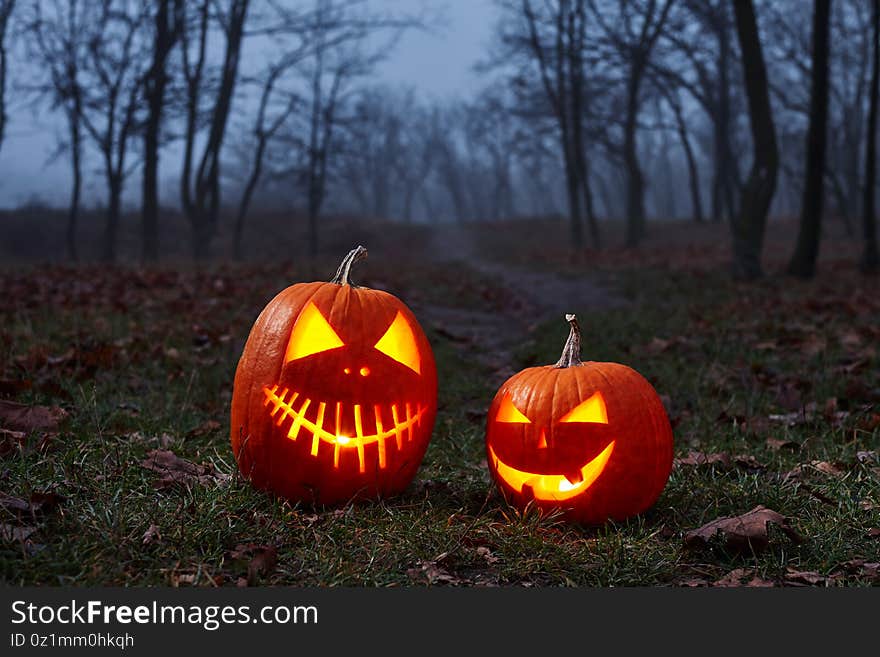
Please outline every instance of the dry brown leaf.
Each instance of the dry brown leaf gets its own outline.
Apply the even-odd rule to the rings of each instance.
[[[491,550],[485,546],[481,546],[476,549],[476,554],[484,559],[488,565],[492,565],[498,562],[499,558],[493,554]]]
[[[873,580],[880,580],[880,563],[876,562],[870,562],[861,558],[857,558],[848,561],[841,564],[841,568],[847,572],[854,575],[866,577]]]
[[[733,517],[722,517],[704,525],[698,529],[687,532],[684,538],[685,546],[689,548],[701,548],[708,547],[718,534],[727,549],[738,552],[749,551],[759,552],[769,545],[769,525],[776,524],[793,542],[800,542],[804,540],[791,526],[787,518],[776,512],[763,506],[759,506],[744,514]]]
[[[734,570],[712,584],[715,587],[771,587],[775,586],[775,582],[760,577],[754,570],[739,568]]]
[[[20,449],[23,449],[26,443],[26,433],[21,431],[16,431],[8,429],[0,428],[0,457],[4,457],[10,454],[15,453]]]
[[[26,432],[37,431],[56,431],[60,424],[69,414],[61,407],[38,406],[31,406],[10,401],[0,400],[0,425],[7,429]]]
[[[870,538],[875,539],[880,538],[880,528],[872,528],[868,530],[867,535]]]
[[[790,440],[768,437],[766,440],[767,447],[775,452],[783,449],[797,449],[800,447],[800,443]]]
[[[433,584],[440,583],[452,585],[458,585],[463,581],[437,565],[436,561],[418,561],[417,567],[408,569],[407,574],[414,580],[427,580],[427,584]]]
[[[254,543],[238,544],[235,549],[230,552],[230,558],[239,561],[248,560],[247,576],[244,583],[248,586],[258,586],[261,577],[267,577],[275,569],[277,562],[277,547],[270,545],[263,545]],[[237,584],[241,587],[241,578]]]
[[[221,428],[221,423],[215,420],[207,420],[197,427],[188,432],[187,437],[197,437],[213,433]]]
[[[33,517],[39,514],[49,513],[65,501],[64,496],[54,492],[49,491],[47,492],[36,492],[32,493],[29,501],[25,501],[24,499],[0,493],[0,506],[7,511],[19,516],[26,514]]]
[[[148,453],[147,458],[140,464],[146,469],[156,472],[162,476],[154,482],[154,487],[158,489],[164,489],[177,484],[188,486],[195,484],[205,485],[226,483],[230,480],[230,476],[216,471],[212,464],[197,464],[179,457],[169,450],[157,449]]]
[[[156,542],[161,541],[161,536],[158,525],[151,524],[144,534],[142,542],[143,545],[149,545]]]
[[[11,542],[18,542],[27,540],[33,533],[37,531],[37,528],[32,526],[16,526],[3,523],[0,523],[0,540]]]
[[[828,581],[828,578],[816,572],[810,571],[799,571],[788,567],[785,577],[786,583],[795,586],[801,586],[806,585],[810,586],[823,585]]]
[[[704,453],[691,450],[687,456],[679,459],[674,459],[674,464],[676,467],[689,466],[719,465],[725,467],[730,467],[734,466],[749,469],[762,469],[763,465],[752,455],[736,455],[732,456],[726,452],[718,453]]]
[[[841,464],[816,460],[818,461],[812,461],[810,465],[817,471],[827,475],[839,477],[846,473],[846,469]]]

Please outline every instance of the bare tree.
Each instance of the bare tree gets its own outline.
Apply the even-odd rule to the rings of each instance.
[[[819,246],[824,193],[824,177],[827,125],[829,36],[830,28],[830,0],[814,0],[810,117],[807,138],[807,154],[800,227],[795,251],[789,264],[789,274],[808,279],[814,275]]]
[[[6,42],[7,30],[9,25],[12,12],[15,4],[15,0],[0,0],[0,149],[4,140],[7,117],[6,106],[7,53]]]
[[[639,163],[637,140],[637,128],[642,101],[641,92],[652,52],[663,30],[674,0],[646,0],[640,3],[629,0],[618,0],[616,14],[613,21],[607,18],[607,8],[598,6],[596,0],[590,0],[591,9],[596,21],[601,27],[608,42],[616,53],[622,66],[626,68],[626,103],[623,134],[623,156],[627,174],[627,246],[634,247],[641,241],[645,233],[644,180]]]
[[[736,195],[741,187],[740,174],[732,143],[732,136],[740,111],[737,104],[730,73],[736,62],[737,54],[733,44],[735,27],[731,18],[730,0],[683,0],[682,5],[689,20],[666,22],[664,39],[672,46],[666,58],[655,58],[650,63],[656,78],[663,79],[667,87],[684,89],[697,101],[712,124],[711,148],[713,168],[711,182],[711,219],[719,222],[726,215],[732,224],[736,213]]]
[[[867,273],[875,273],[880,267],[880,259],[877,242],[875,208],[876,166],[876,154],[878,115],[878,107],[880,92],[880,0],[873,0],[872,7],[873,41],[868,125],[866,143],[863,218],[863,226],[865,246],[862,261],[862,269]]]
[[[147,110],[143,133],[144,153],[142,207],[142,256],[145,261],[157,261],[159,249],[158,218],[159,205],[158,196],[158,174],[160,141],[168,78],[167,66],[170,53],[180,35],[180,22],[183,18],[183,0],[158,0],[154,4],[152,61],[144,79],[144,93]]]
[[[564,166],[569,213],[571,247],[578,249],[583,246],[583,216],[586,215],[594,247],[600,245],[599,227],[594,212],[588,161],[585,154],[586,142],[587,89],[585,55],[587,31],[586,0],[556,0],[536,6],[529,0],[507,0],[500,4],[509,23],[502,23],[501,43],[505,50],[498,58],[503,61],[519,58],[524,60],[514,78],[514,85],[520,95],[539,95],[540,101],[553,117],[561,156]]]
[[[74,0],[46,0],[29,5],[29,12],[22,18],[28,55],[36,70],[45,72],[46,80],[33,83],[26,87],[36,93],[37,100],[49,97],[52,109],[61,109],[66,121],[67,140],[59,148],[69,152],[72,180],[65,235],[66,250],[70,260],[78,260],[76,237],[78,226],[82,181],[82,166],[83,66],[94,20],[94,6]]]
[[[183,162],[180,185],[182,206],[192,228],[192,247],[196,260],[203,260],[210,253],[210,246],[216,234],[221,200],[220,185],[221,156],[231,104],[238,77],[239,64],[250,0],[228,0],[222,2],[211,0],[184,3],[184,15],[181,20],[181,48],[184,79],[186,112]],[[210,86],[207,57],[209,33],[212,27],[212,8],[217,4],[214,16],[224,39],[224,48],[217,87]],[[206,136],[201,147],[201,154],[196,165],[197,138],[202,126],[201,115],[203,103],[210,107]]]
[[[109,262],[115,261],[123,188],[132,168],[129,159],[130,141],[137,128],[137,113],[141,107],[144,71],[140,66],[141,40],[145,37],[143,30],[148,15],[140,3],[123,0],[102,0],[97,10],[92,32],[88,42],[87,57],[84,63],[83,106],[81,120],[100,153],[108,195],[105,225],[101,249],[102,259]]]
[[[742,194],[739,216],[733,227],[734,275],[746,279],[753,279],[762,276],[761,255],[767,216],[776,186],[778,162],[778,154],[772,112],[769,99],[766,69],[752,0],[741,0],[734,3],[738,39],[743,59],[743,75],[748,98],[750,123],[754,150],[751,170]]]
[[[270,65],[262,85],[258,108],[252,131],[254,147],[250,170],[237,210],[234,230],[233,245],[234,258],[239,259],[243,258],[243,231],[246,217],[254,192],[262,177],[265,155],[270,141],[288,119],[296,107],[299,99],[295,94],[287,93],[281,108],[272,108],[277,83],[279,79],[295,62],[297,58],[287,55]]]

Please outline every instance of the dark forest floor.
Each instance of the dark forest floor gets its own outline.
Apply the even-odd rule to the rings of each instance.
[[[0,399],[37,406],[25,412],[0,400],[0,574],[7,584],[221,585],[270,584],[308,585],[674,585],[831,586],[880,584],[880,285],[858,274],[851,244],[830,244],[815,282],[794,281],[777,273],[789,242],[783,226],[768,244],[768,278],[755,284],[734,283],[727,274],[724,231],[675,226],[636,252],[617,249],[573,255],[540,221],[410,240],[405,251],[387,234],[371,238],[372,256],[358,269],[358,283],[391,290],[415,310],[434,347],[440,378],[440,408],[433,438],[418,476],[405,494],[392,499],[334,509],[305,509],[256,491],[236,475],[227,430],[233,371],[253,319],[275,292],[293,282],[332,274],[337,256],[306,268],[297,264],[136,267],[36,266],[0,271]],[[484,413],[499,383],[521,367],[555,362],[567,331],[561,312],[576,312],[585,332],[583,359],[623,362],[642,372],[661,394],[674,426],[677,459],[669,482],[657,505],[643,516],[596,529],[510,509],[489,482],[483,444]],[[719,518],[743,515],[760,505],[781,514],[744,543],[718,536],[703,547],[684,541],[687,533]],[[186,483],[170,484],[144,464],[150,450],[168,450],[192,463]]]

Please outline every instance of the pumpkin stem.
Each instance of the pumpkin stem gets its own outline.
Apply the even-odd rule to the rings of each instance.
[[[367,257],[369,251],[364,247],[359,244],[356,248],[351,250],[345,257],[338,268],[336,273],[330,282],[341,285],[347,285],[356,287],[350,280],[351,269],[354,263]]]
[[[564,368],[581,365],[582,362],[580,358],[581,348],[581,334],[579,325],[574,314],[566,314],[565,319],[570,325],[570,332],[565,344],[560,358],[554,367],[557,368]]]

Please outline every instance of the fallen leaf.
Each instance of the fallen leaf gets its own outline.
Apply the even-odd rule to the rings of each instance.
[[[876,580],[880,579],[880,563],[876,562],[870,562],[861,558],[855,558],[841,564],[841,568],[847,572],[854,575],[861,576]]]
[[[239,561],[248,560],[246,581],[247,586],[258,586],[261,577],[266,577],[274,570],[277,563],[277,547],[270,545],[262,545],[254,543],[238,544],[235,549],[230,552],[230,558]]]
[[[790,440],[774,438],[770,437],[766,439],[767,447],[775,452],[783,449],[797,449],[800,447],[800,443]]]
[[[0,400],[0,424],[5,428],[15,431],[29,432],[34,431],[54,431],[58,429],[59,425],[69,414],[61,407],[38,406],[32,406],[4,400]]]
[[[678,459],[674,459],[674,466],[692,466],[717,465],[728,467],[734,466],[749,469],[762,469],[763,465],[752,455],[736,455],[732,456],[725,452],[708,454],[691,450],[686,457]]]
[[[856,451],[856,458],[859,463],[865,463],[874,462],[878,461],[878,453],[874,451]]]
[[[26,513],[31,516],[48,513],[65,501],[65,498],[59,494],[52,492],[33,492],[29,501],[16,497],[0,493],[0,507],[19,516]]]
[[[476,548],[476,554],[480,556],[485,560],[488,565],[492,565],[498,562],[499,558],[492,553],[490,549],[484,546]]]
[[[875,539],[880,538],[880,528],[872,528],[868,530],[867,535],[870,538]]]
[[[759,506],[744,514],[733,517],[722,517],[704,525],[698,529],[687,532],[684,538],[685,546],[689,548],[706,548],[719,534],[726,549],[739,552],[748,551],[760,552],[769,545],[769,525],[774,524],[780,527],[790,540],[800,543],[804,540],[790,525],[788,519],[776,512],[763,506]]]
[[[771,587],[776,586],[774,582],[760,577],[754,570],[739,568],[734,570],[712,584],[712,586],[717,587]]]
[[[16,452],[24,447],[26,443],[26,433],[22,431],[16,431],[8,429],[0,428],[0,457],[4,457],[8,455]]]
[[[147,458],[140,464],[146,469],[159,473],[161,477],[153,483],[156,489],[165,489],[177,484],[188,486],[197,483],[203,485],[226,483],[230,480],[230,476],[216,471],[212,464],[197,464],[179,457],[169,450],[156,449],[148,453]]]
[[[221,423],[215,420],[207,420],[195,428],[188,432],[187,437],[197,437],[209,434],[214,432],[221,428]]]
[[[149,545],[156,542],[161,541],[161,536],[158,525],[151,524],[143,536],[142,545]]]
[[[418,561],[416,567],[408,569],[407,572],[411,579],[426,579],[428,584],[442,583],[452,585],[456,585],[461,584],[462,580],[440,567],[433,561]]]
[[[795,585],[806,585],[813,586],[822,584],[823,586],[828,580],[828,578],[816,572],[810,571],[799,571],[789,568],[788,567],[785,577],[786,582]]]
[[[37,528],[32,526],[16,526],[3,523],[0,523],[0,539],[10,542],[19,542],[28,539],[31,535],[37,531]]]
[[[810,465],[817,471],[827,475],[839,477],[846,472],[845,468],[840,464],[823,461],[812,461]]]

